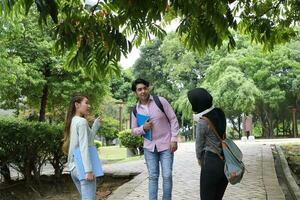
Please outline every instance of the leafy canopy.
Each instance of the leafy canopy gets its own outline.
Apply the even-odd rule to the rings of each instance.
[[[0,14],[6,16],[13,14],[23,13],[27,14],[34,5],[40,13],[39,24],[47,24],[49,16],[55,24],[53,31],[53,35],[56,41],[56,52],[68,54],[67,65],[71,68],[78,68],[82,65],[89,73],[96,73],[102,76],[121,72],[117,64],[122,54],[126,56],[131,50],[133,45],[139,46],[143,39],[151,38],[151,34],[161,39],[166,33],[162,26],[178,18],[180,22],[176,30],[189,48],[202,52],[209,48],[221,47],[226,40],[229,49],[235,47],[235,38],[230,30],[237,30],[250,35],[252,41],[263,43],[265,49],[272,50],[275,44],[285,42],[296,36],[297,32],[292,28],[298,23],[300,16],[300,1],[266,0],[262,1],[252,0],[210,0],[155,0],[100,0],[93,6],[83,5],[80,0],[1,0],[0,7]]]

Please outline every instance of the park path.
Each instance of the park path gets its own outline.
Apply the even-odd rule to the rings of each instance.
[[[272,144],[295,142],[300,142],[300,139],[274,139],[270,140],[257,140],[254,142],[247,142],[235,141],[241,149],[244,155],[244,161],[247,170],[241,183],[234,185],[229,184],[224,196],[224,200],[266,200],[281,200],[285,199],[284,195],[279,185],[275,170],[272,152]],[[200,186],[199,187],[200,168],[197,163],[195,156],[195,143],[180,143],[178,150],[175,154],[173,174],[173,200],[200,200],[199,194]],[[141,173],[131,181],[123,185],[113,192],[113,193],[107,200],[148,200],[148,194],[147,189],[148,183],[147,170],[144,160],[139,160],[126,163],[110,164],[104,166],[105,172],[115,174]],[[161,180],[160,176],[159,191],[160,200],[162,195]]]

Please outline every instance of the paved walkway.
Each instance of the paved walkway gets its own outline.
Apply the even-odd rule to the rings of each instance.
[[[285,199],[277,180],[271,148],[271,144],[279,143],[300,142],[300,139],[284,139],[282,140],[257,140],[254,142],[236,142],[241,149],[244,155],[244,161],[247,171],[241,183],[236,185],[231,185],[229,184],[224,196],[224,200],[252,200],[281,200]],[[180,143],[179,148],[175,155],[173,174],[173,180],[174,184],[173,189],[173,200],[200,200],[199,193],[200,188],[199,184],[200,170],[195,157],[194,143]],[[148,200],[148,187],[147,170],[143,159],[126,163],[116,164],[109,164],[104,166],[105,172],[108,173],[118,174],[139,173],[134,179],[118,188],[107,200]],[[159,191],[160,200],[162,195],[161,180],[160,176]]]

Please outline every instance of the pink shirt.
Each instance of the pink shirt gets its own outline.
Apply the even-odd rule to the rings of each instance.
[[[152,96],[150,96],[149,101],[147,105],[143,106],[139,103],[137,103],[137,113],[144,115],[149,115],[152,122],[152,141],[144,139],[144,148],[148,149],[148,150],[153,152],[156,145],[156,147],[158,152],[163,151],[170,148],[170,142],[177,142],[177,137],[179,130],[179,125],[175,114],[171,106],[165,98],[159,97],[160,100],[165,112],[165,115],[156,104]],[[141,135],[145,134],[144,129],[143,131],[143,126],[137,127],[137,122],[136,118],[132,112],[132,120],[131,124],[133,135]],[[167,120],[166,114],[169,118]]]

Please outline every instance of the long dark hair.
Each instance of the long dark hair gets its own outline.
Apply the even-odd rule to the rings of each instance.
[[[210,119],[210,120],[214,126],[217,132],[221,138],[225,138],[226,136],[226,117],[224,111],[220,108],[214,108],[213,110],[206,114],[204,116]]]
[[[88,97],[83,95],[77,95],[72,97],[70,102],[69,105],[68,109],[67,114],[64,125],[64,133],[63,144],[62,148],[63,152],[67,155],[68,154],[70,139],[70,128],[72,119],[76,113],[76,110],[75,103],[81,103],[86,97],[88,100]]]

